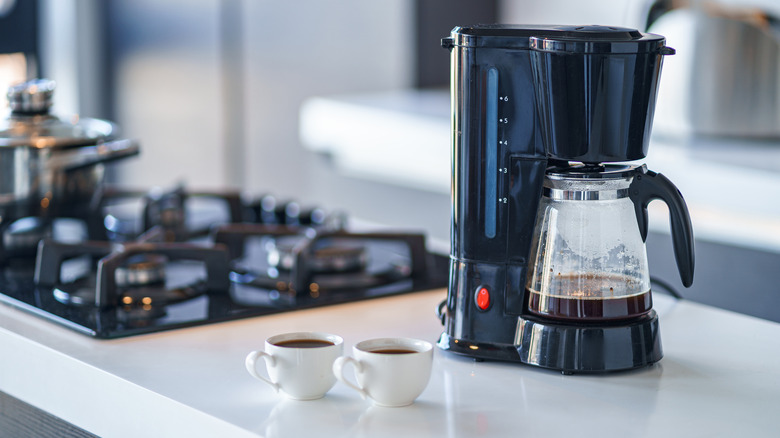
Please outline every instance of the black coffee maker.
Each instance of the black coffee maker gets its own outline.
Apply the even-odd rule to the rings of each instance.
[[[599,26],[531,26],[481,25],[455,28],[441,44],[451,51],[452,135],[452,213],[450,278],[448,296],[438,309],[445,329],[437,345],[442,349],[471,357],[515,361],[569,373],[625,370],[652,364],[662,358],[657,315],[652,307],[644,241],[647,235],[647,204],[657,198],[669,204],[675,257],[685,287],[693,281],[694,256],[692,228],[685,201],[670,180],[639,165],[614,164],[638,160],[646,157],[663,55],[674,54],[663,37],[630,29]]]

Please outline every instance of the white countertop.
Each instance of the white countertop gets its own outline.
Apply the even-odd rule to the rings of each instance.
[[[658,364],[641,370],[608,375],[565,375],[518,364],[476,361],[436,350],[431,383],[414,405],[403,408],[374,408],[340,382],[322,400],[299,402],[282,399],[268,386],[253,379],[244,369],[243,359],[250,350],[261,348],[264,338],[277,333],[306,330],[330,331],[344,337],[346,350],[362,339],[386,336],[406,336],[435,341],[442,330],[433,309],[447,294],[438,290],[114,340],[94,340],[5,305],[0,305],[0,390],[103,437],[172,436],[203,437],[377,437],[574,436],[583,437],[706,436],[778,437],[777,410],[780,405],[780,324],[663,296],[653,297],[659,316],[665,357]]]

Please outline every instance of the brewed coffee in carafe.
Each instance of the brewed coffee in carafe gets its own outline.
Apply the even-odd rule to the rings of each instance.
[[[637,222],[634,205],[628,194],[636,167],[610,165],[604,166],[582,166],[551,168],[546,174],[533,242],[531,259],[533,263],[527,283],[529,311],[537,315],[561,320],[594,321],[615,320],[638,317],[650,311],[652,306],[646,249]]]

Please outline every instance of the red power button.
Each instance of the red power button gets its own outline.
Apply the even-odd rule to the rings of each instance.
[[[490,293],[486,287],[481,287],[477,289],[476,297],[476,301],[477,307],[482,310],[486,310],[490,305]]]

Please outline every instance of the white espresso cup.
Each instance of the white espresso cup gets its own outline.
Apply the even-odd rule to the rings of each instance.
[[[265,351],[253,351],[246,356],[245,364],[247,371],[254,377],[272,386],[274,390],[296,400],[310,400],[322,398],[334,385],[336,380],[332,372],[333,363],[343,352],[343,339],[336,335],[317,332],[297,332],[272,336],[265,341]],[[262,358],[269,377],[262,376],[257,369],[257,361]]]
[[[353,347],[353,356],[344,356],[337,359],[333,365],[333,373],[342,382],[360,393],[364,399],[369,398],[375,404],[381,406],[396,407],[410,405],[425,390],[430,377],[433,359],[433,347],[431,343],[421,340],[406,338],[379,338],[360,342]],[[353,364],[356,383],[350,382],[344,374],[346,364]]]

